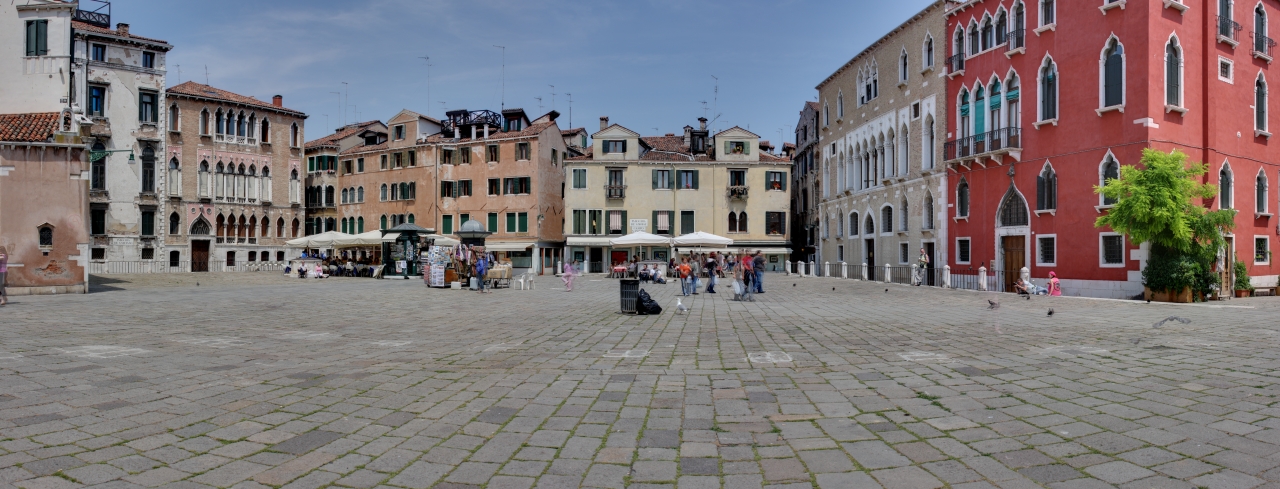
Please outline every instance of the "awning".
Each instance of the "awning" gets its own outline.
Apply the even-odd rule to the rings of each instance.
[[[758,248],[762,253],[767,255],[770,254],[791,254],[791,248],[780,247],[775,247],[773,248]]]
[[[484,251],[497,252],[523,251],[527,250],[535,244],[531,242],[500,242],[490,243],[486,242]]]
[[[606,247],[610,246],[610,238],[606,237],[566,237],[566,246],[581,246],[602,247]]]
[[[401,233],[388,233],[382,237],[382,242],[393,242],[397,240]]]

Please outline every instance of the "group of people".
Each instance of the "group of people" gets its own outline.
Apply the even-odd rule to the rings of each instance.
[[[681,281],[683,296],[697,295],[703,274],[707,277],[706,293],[717,293],[715,289],[719,279],[727,273],[733,277],[734,301],[754,301],[754,293],[764,293],[762,280],[767,261],[760,250],[750,253],[741,249],[737,255],[730,253],[722,255],[714,252],[700,254],[696,253],[682,257],[679,265],[672,259],[672,268]]]

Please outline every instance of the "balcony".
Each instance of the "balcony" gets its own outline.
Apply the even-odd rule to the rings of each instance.
[[[965,55],[962,53],[951,56],[946,59],[947,71],[948,76],[950,77],[963,74],[965,67]]]
[[[625,189],[628,187],[625,185],[605,185],[607,199],[625,199]]]
[[[749,187],[745,185],[731,185],[727,187],[726,195],[732,200],[746,200],[749,193]]]
[[[90,203],[110,203],[110,196],[108,191],[104,189],[92,189],[89,191]]]
[[[1217,34],[1218,41],[1234,46],[1238,45],[1239,41],[1239,34],[1242,29],[1241,25],[1228,18],[1218,16],[1217,25],[1218,23]]]
[[[1010,56],[1015,53],[1025,53],[1025,29],[1023,28],[1012,29],[1008,34],[1008,50],[1005,56]]]
[[[1013,127],[999,129],[959,139],[945,143],[944,148],[944,160],[949,163],[964,162],[970,160],[977,162],[985,167],[982,161],[986,159],[992,159],[997,164],[1001,163],[999,159],[994,157],[1009,154],[1016,159],[1020,158],[1021,151],[1020,128]]]
[[[1276,41],[1259,32],[1253,32],[1253,56],[1257,58],[1263,59],[1269,63],[1273,60],[1273,50],[1276,45]]]

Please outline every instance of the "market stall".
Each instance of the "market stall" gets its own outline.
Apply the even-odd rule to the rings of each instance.
[[[411,223],[404,223],[381,232],[382,262],[384,266],[383,276],[409,277],[423,274],[420,251],[423,243],[422,237],[432,234],[432,230],[426,229]]]

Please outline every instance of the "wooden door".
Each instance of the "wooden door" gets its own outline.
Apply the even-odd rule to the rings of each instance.
[[[207,240],[192,240],[191,272],[208,272],[209,247],[211,243]]]
[[[1020,279],[1020,271],[1025,265],[1025,236],[1004,236],[1001,240],[1001,244],[1003,260],[1003,291],[1008,292],[1014,291],[1013,284]]]

